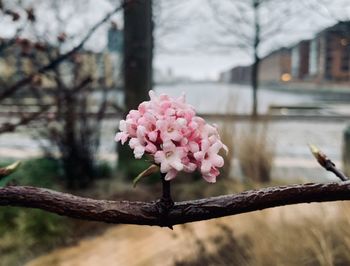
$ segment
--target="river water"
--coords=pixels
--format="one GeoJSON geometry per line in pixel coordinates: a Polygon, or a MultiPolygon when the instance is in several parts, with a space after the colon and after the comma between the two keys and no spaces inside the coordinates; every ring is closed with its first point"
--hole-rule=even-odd
{"type": "MultiPolygon", "coordinates": [[[[316,179],[333,178],[331,174],[327,173],[316,164],[308,149],[308,143],[316,144],[339,165],[341,157],[342,135],[348,123],[336,121],[270,121],[267,128],[269,143],[274,146],[276,156],[273,175],[277,177],[316,179]]],[[[181,84],[157,86],[155,90],[159,93],[165,93],[177,97],[184,91],[188,102],[194,106],[199,113],[213,113],[217,114],[238,113],[250,113],[252,100],[251,91],[247,85],[209,83],[199,84],[181,84]]],[[[333,113],[338,114],[349,114],[348,94],[338,97],[331,93],[324,95],[314,91],[309,93],[297,93],[289,91],[280,91],[265,89],[259,91],[259,113],[266,113],[271,105],[298,105],[323,107],[312,111],[321,114],[333,113]]],[[[41,150],[38,141],[33,139],[31,133],[21,128],[18,132],[0,135],[0,158],[26,158],[41,155],[41,150]]],[[[115,146],[111,145],[118,123],[115,119],[110,119],[103,122],[101,145],[99,154],[100,158],[113,161],[116,159],[115,146]]],[[[236,143],[250,126],[249,122],[231,122],[234,129],[236,143]]],[[[116,101],[122,102],[121,93],[115,93],[116,101]]],[[[211,121],[219,124],[221,121],[211,121]]],[[[42,144],[47,144],[43,139],[42,144]]],[[[287,111],[282,108],[283,112],[287,111]]]]}
{"type": "MultiPolygon", "coordinates": [[[[196,108],[197,112],[204,113],[250,113],[252,104],[252,92],[248,85],[210,83],[204,84],[198,83],[200,84],[178,84],[170,86],[160,86],[155,89],[158,91],[163,92],[173,96],[176,96],[183,91],[186,95],[187,101],[196,108]]],[[[273,91],[271,90],[260,90],[258,96],[259,103],[258,107],[259,113],[267,113],[269,105],[283,105],[311,103],[317,99],[311,95],[300,95],[293,93],[273,91]]]]}

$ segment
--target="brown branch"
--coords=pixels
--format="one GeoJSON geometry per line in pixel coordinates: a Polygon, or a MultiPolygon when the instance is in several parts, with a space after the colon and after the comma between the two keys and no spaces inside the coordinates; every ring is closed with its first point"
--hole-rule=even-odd
{"type": "Polygon", "coordinates": [[[43,105],[40,110],[36,112],[24,114],[22,114],[22,116],[20,120],[14,123],[7,122],[2,124],[0,124],[0,134],[8,132],[12,132],[16,130],[18,128],[17,127],[26,125],[35,120],[46,112],[51,106],[49,105],[43,105]]]}
{"type": "Polygon", "coordinates": [[[236,194],[175,203],[165,217],[160,212],[156,201],[150,202],[110,201],[85,198],[41,188],[18,186],[9,186],[0,189],[0,205],[5,206],[12,206],[34,208],[45,210],[50,212],[69,217],[86,220],[113,223],[148,225],[168,226],[244,213],[274,207],[302,203],[350,200],[350,182],[320,184],[309,184],[274,187],[248,191],[236,194]]]}

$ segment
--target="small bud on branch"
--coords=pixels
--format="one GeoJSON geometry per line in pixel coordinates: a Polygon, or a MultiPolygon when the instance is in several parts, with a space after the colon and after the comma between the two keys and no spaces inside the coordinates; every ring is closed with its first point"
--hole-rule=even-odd
{"type": "Polygon", "coordinates": [[[335,166],[334,162],[332,162],[330,158],[325,155],[327,154],[325,154],[314,145],[310,144],[309,147],[313,155],[321,166],[327,170],[333,173],[343,181],[347,181],[348,180],[348,176],[347,178],[344,173],[343,173],[335,166]]]}
{"type": "Polygon", "coordinates": [[[17,170],[21,163],[22,162],[18,161],[14,163],[2,168],[0,168],[0,180],[3,179],[3,178],[8,176],[17,170]]]}

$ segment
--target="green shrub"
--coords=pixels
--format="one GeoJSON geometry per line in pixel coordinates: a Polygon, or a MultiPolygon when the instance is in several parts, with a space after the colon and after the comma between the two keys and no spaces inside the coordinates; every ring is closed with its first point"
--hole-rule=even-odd
{"type": "Polygon", "coordinates": [[[26,245],[31,246],[43,245],[44,244],[47,248],[63,241],[65,235],[69,234],[69,230],[66,218],[53,214],[39,210],[20,210],[17,216],[14,221],[16,225],[18,235],[24,241],[26,245]]]}
{"type": "Polygon", "coordinates": [[[6,207],[0,207],[0,239],[4,234],[9,232],[9,230],[11,231],[15,229],[16,228],[15,219],[17,216],[19,212],[19,210],[18,208],[6,207]]]}
{"type": "MultiPolygon", "coordinates": [[[[42,251],[47,250],[64,242],[69,234],[70,219],[39,210],[9,207],[0,207],[0,248],[1,260],[0,265],[22,265],[23,260],[27,259],[42,251]]],[[[36,186],[50,188],[57,188],[60,182],[61,170],[60,164],[58,160],[50,158],[37,158],[24,161],[15,173],[3,180],[0,187],[8,184],[36,186]]],[[[11,161],[1,162],[1,166],[9,165],[11,161]]]]}
{"type": "Polygon", "coordinates": [[[112,176],[113,170],[113,169],[109,162],[105,161],[102,161],[98,163],[96,167],[96,173],[98,178],[110,178],[112,176]]]}

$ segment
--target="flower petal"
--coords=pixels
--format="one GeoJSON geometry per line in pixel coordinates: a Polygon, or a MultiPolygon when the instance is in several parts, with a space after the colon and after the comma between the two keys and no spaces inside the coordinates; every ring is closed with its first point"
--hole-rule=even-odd
{"type": "Polygon", "coordinates": [[[170,162],[170,164],[172,167],[178,171],[182,171],[183,169],[183,165],[180,161],[176,160],[174,160],[170,162]]]}
{"type": "Polygon", "coordinates": [[[212,165],[209,161],[210,160],[203,160],[201,166],[201,172],[205,174],[208,173],[209,173],[210,169],[211,169],[212,165]]]}
{"type": "Polygon", "coordinates": [[[213,154],[210,158],[210,162],[211,162],[213,166],[218,167],[222,167],[224,164],[224,159],[220,156],[216,154],[214,156],[213,154]]]}
{"type": "Polygon", "coordinates": [[[203,178],[209,183],[215,183],[216,181],[216,176],[211,174],[207,174],[203,175],[203,178]]]}

